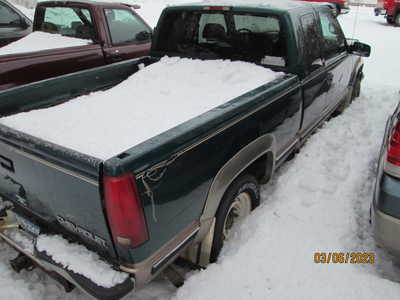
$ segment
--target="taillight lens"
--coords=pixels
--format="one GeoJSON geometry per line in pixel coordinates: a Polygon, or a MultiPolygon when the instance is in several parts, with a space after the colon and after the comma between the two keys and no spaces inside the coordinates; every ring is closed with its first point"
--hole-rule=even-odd
{"type": "Polygon", "coordinates": [[[113,235],[114,241],[123,247],[133,248],[138,246],[148,240],[148,233],[142,205],[139,196],[134,176],[130,174],[117,177],[110,177],[104,176],[104,188],[105,206],[110,227],[113,235]]]}
{"type": "Polygon", "coordinates": [[[387,161],[397,166],[400,166],[400,122],[397,122],[393,130],[390,141],[388,146],[387,161]]]}

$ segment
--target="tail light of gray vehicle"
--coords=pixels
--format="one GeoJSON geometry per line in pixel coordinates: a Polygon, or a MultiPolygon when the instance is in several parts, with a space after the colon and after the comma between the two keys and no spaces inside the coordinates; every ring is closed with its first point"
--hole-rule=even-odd
{"type": "Polygon", "coordinates": [[[384,171],[388,174],[395,177],[400,177],[400,121],[396,116],[391,128],[388,132],[388,136],[386,148],[386,154],[385,152],[386,157],[384,163],[384,171]]]}
{"type": "Polygon", "coordinates": [[[139,196],[134,176],[132,174],[122,175],[124,176],[113,177],[104,176],[104,190],[105,206],[110,227],[114,241],[114,242],[123,247],[128,248],[134,248],[144,243],[149,237],[142,205],[139,196]]]}

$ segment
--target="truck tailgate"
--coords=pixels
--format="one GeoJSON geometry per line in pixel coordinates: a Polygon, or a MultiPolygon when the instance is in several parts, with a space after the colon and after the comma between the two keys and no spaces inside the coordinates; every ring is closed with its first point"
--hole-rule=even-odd
{"type": "Polygon", "coordinates": [[[45,233],[61,233],[69,239],[77,241],[104,256],[115,258],[115,254],[105,215],[103,209],[99,183],[102,161],[18,132],[4,126],[0,126],[0,195],[5,199],[13,203],[15,213],[23,220],[21,226],[32,234],[45,233]]]}

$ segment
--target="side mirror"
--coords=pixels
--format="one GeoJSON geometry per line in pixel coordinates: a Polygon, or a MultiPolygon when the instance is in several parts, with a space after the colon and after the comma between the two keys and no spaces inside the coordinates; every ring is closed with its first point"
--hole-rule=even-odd
{"type": "Polygon", "coordinates": [[[363,43],[357,42],[353,42],[349,47],[349,52],[356,55],[364,57],[369,57],[371,52],[371,47],[368,45],[363,43]]]}

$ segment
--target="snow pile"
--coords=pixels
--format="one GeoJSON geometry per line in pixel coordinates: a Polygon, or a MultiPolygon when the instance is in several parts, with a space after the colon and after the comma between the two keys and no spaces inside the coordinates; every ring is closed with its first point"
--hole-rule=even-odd
{"type": "Polygon", "coordinates": [[[82,275],[91,280],[98,285],[106,288],[110,288],[125,281],[129,276],[125,273],[119,272],[112,269],[108,264],[101,260],[97,254],[88,250],[83,246],[76,244],[69,243],[69,242],[60,236],[55,236],[41,235],[37,238],[36,247],[38,251],[44,252],[51,257],[55,261],[74,273],[82,275]]]}
{"type": "Polygon", "coordinates": [[[18,40],[1,48],[0,49],[0,55],[4,55],[25,53],[64,48],[88,45],[93,42],[89,40],[81,39],[43,32],[35,31],[21,39],[18,40]]]}
{"type": "Polygon", "coordinates": [[[109,90],[94,93],[90,95],[79,97],[68,102],[54,107],[19,114],[1,119],[0,123],[15,129],[63,146],[101,159],[107,159],[120,153],[144,141],[214,108],[228,101],[275,79],[282,74],[250,63],[225,61],[221,60],[207,61],[164,57],[161,61],[144,68],[136,73],[119,85],[109,90]]]}
{"type": "Polygon", "coordinates": [[[6,230],[5,233],[8,237],[14,241],[25,251],[30,254],[34,254],[34,242],[33,237],[20,231],[16,230],[6,230]]]}

